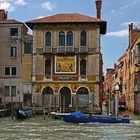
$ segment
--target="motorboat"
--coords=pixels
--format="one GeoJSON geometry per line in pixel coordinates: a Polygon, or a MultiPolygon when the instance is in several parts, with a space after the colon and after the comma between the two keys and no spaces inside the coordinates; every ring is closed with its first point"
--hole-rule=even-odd
{"type": "Polygon", "coordinates": [[[94,122],[103,123],[130,123],[131,118],[130,120],[130,118],[116,117],[105,116],[97,115],[89,115],[82,112],[74,112],[70,113],[70,115],[63,115],[62,117],[63,121],[67,122],[80,123],[90,123],[94,122]]]}
{"type": "Polygon", "coordinates": [[[54,112],[50,112],[50,114],[51,118],[63,120],[63,117],[66,116],[70,115],[70,113],[66,113],[54,112]]]}

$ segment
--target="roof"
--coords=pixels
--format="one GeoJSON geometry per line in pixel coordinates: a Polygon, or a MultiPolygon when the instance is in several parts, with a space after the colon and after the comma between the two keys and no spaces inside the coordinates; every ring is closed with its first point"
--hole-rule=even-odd
{"type": "Polygon", "coordinates": [[[42,18],[36,19],[29,21],[26,22],[27,25],[32,29],[33,29],[34,25],[39,24],[50,24],[54,23],[52,24],[68,23],[91,23],[100,25],[100,32],[101,34],[105,34],[106,32],[106,30],[107,22],[98,18],[93,17],[81,14],[75,13],[61,13],[63,14],[58,14],[42,18]]]}
{"type": "Polygon", "coordinates": [[[9,24],[14,24],[23,25],[23,27],[24,27],[28,30],[27,26],[22,22],[18,21],[14,19],[6,19],[1,21],[0,20],[0,25],[9,24]]]}
{"type": "Polygon", "coordinates": [[[23,23],[13,19],[8,19],[0,21],[0,24],[23,24],[23,23]]]}

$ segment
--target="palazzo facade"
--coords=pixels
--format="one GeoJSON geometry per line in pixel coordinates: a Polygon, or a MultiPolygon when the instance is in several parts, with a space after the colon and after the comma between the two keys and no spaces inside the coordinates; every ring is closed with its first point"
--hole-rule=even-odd
{"type": "Polygon", "coordinates": [[[100,35],[106,33],[106,21],[101,20],[101,19],[75,13],[65,14],[59,14],[38,19],[33,20],[26,22],[28,27],[33,30],[33,43],[32,66],[32,103],[38,106],[42,106],[50,109],[55,111],[58,110],[61,112],[66,112],[78,110],[86,111],[91,112],[99,110],[99,94],[100,72],[99,70],[100,66],[100,35]]]}

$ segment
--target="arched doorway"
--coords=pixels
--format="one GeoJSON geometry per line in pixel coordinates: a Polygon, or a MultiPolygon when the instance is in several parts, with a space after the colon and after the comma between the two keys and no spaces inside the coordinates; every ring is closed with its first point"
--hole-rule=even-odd
{"type": "Polygon", "coordinates": [[[49,107],[47,108],[51,107],[51,106],[53,102],[53,89],[52,88],[47,86],[47,87],[44,88],[42,92],[42,105],[45,107],[49,107]]]}
{"type": "Polygon", "coordinates": [[[89,92],[87,88],[85,87],[80,87],[77,92],[77,104],[78,108],[83,107],[88,107],[89,105],[89,92]]]}
{"type": "Polygon", "coordinates": [[[62,87],[60,90],[60,104],[61,112],[66,112],[67,109],[69,109],[71,102],[71,90],[67,87],[62,87]]]}

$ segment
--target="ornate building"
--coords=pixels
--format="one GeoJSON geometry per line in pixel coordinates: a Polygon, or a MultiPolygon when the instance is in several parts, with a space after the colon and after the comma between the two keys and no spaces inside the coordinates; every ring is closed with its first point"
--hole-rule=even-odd
{"type": "Polygon", "coordinates": [[[97,14],[98,18],[96,18],[76,13],[64,14],[59,14],[38,19],[33,20],[26,22],[27,26],[33,30],[33,40],[32,73],[32,102],[38,106],[42,106],[63,112],[78,110],[91,111],[99,109],[99,96],[100,70],[99,72],[100,64],[100,35],[106,33],[106,21],[100,20],[100,7],[101,1],[97,1],[97,14]]]}

